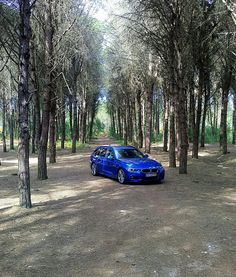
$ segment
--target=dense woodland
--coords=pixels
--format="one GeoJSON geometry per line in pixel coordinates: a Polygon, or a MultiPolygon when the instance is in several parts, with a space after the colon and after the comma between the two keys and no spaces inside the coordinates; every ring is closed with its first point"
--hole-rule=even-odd
{"type": "Polygon", "coordinates": [[[101,122],[96,118],[100,103],[105,101],[110,119],[109,134],[127,144],[133,144],[150,153],[152,141],[163,140],[163,151],[169,152],[169,166],[174,168],[178,164],[180,173],[187,173],[188,154],[191,149],[193,159],[198,157],[199,147],[204,147],[205,143],[218,142],[222,154],[227,154],[227,143],[235,144],[236,134],[236,37],[236,6],[233,0],[170,1],[138,0],[120,1],[120,7],[108,22],[100,22],[93,15],[101,3],[87,0],[24,0],[12,1],[0,0],[0,120],[1,136],[4,152],[18,147],[20,206],[31,208],[29,158],[30,152],[38,154],[38,179],[43,180],[48,179],[47,166],[47,156],[50,163],[55,163],[57,148],[64,149],[67,141],[71,141],[71,152],[76,153],[78,143],[85,143],[92,138],[101,122]]]}

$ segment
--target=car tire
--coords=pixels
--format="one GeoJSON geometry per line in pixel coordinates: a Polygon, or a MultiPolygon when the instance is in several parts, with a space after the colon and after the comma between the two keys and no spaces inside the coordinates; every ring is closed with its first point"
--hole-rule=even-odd
{"type": "Polygon", "coordinates": [[[118,181],[120,184],[124,184],[126,179],[125,173],[123,169],[119,169],[118,172],[117,177],[118,181]]]}
{"type": "Polygon", "coordinates": [[[97,176],[98,174],[97,167],[95,163],[92,163],[91,168],[91,173],[93,176],[97,176]]]}

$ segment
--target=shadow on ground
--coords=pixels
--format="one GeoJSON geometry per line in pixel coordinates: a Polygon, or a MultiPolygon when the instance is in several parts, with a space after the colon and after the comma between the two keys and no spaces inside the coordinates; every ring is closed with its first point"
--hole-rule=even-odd
{"type": "MultiPolygon", "coordinates": [[[[120,185],[115,181],[102,177],[94,177],[90,175],[88,162],[89,150],[71,156],[59,155],[57,164],[49,166],[49,180],[41,182],[36,180],[36,167],[32,165],[32,189],[34,208],[30,210],[21,210],[17,206],[5,207],[1,204],[4,199],[17,200],[14,187],[18,177],[11,175],[15,168],[0,168],[1,177],[0,196],[1,215],[0,222],[0,271],[2,276],[161,276],[166,277],[181,276],[235,276],[236,272],[236,221],[235,217],[236,207],[235,169],[236,163],[235,147],[231,148],[231,153],[225,157],[221,156],[215,147],[208,147],[201,155],[200,160],[190,160],[188,176],[179,175],[177,169],[167,169],[166,182],[160,185],[120,185]]],[[[151,155],[166,164],[167,156],[157,148],[151,155]]]]}

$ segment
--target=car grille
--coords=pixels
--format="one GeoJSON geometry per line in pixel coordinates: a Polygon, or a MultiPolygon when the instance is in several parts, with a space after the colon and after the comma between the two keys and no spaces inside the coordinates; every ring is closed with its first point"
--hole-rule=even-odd
{"type": "Polygon", "coordinates": [[[146,173],[153,172],[158,172],[158,168],[149,168],[147,169],[142,169],[142,172],[146,173]]]}

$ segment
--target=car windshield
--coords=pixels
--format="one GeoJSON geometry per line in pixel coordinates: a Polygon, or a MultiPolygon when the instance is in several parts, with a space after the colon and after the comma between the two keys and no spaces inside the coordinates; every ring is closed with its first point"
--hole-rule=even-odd
{"type": "Polygon", "coordinates": [[[144,155],[139,151],[135,149],[116,149],[115,152],[117,159],[134,158],[144,158],[144,155]]]}

